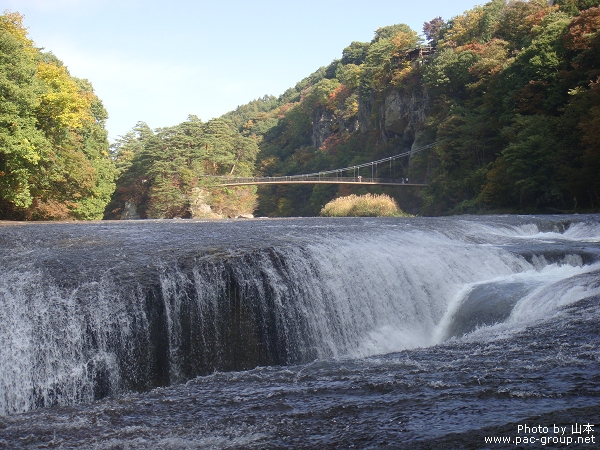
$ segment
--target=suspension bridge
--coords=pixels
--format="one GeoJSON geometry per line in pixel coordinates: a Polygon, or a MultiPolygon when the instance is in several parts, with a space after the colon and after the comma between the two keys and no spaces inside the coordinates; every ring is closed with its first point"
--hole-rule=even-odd
{"type": "Polygon", "coordinates": [[[418,183],[410,182],[408,178],[395,176],[395,168],[394,161],[431,148],[437,145],[440,141],[436,142],[405,152],[378,160],[337,169],[306,174],[274,177],[242,177],[220,176],[208,176],[212,178],[218,180],[220,185],[227,186],[281,184],[352,184],[375,185],[412,186],[425,187],[427,183],[418,183]],[[380,169],[387,169],[389,165],[388,178],[378,177],[380,169]]]}

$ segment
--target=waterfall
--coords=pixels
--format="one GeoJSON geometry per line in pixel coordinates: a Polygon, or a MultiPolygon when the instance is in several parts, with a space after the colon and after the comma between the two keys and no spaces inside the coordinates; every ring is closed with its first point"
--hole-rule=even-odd
{"type": "MultiPolygon", "coordinates": [[[[559,236],[563,240],[595,242],[597,226],[581,225],[543,232],[535,222],[517,225],[442,220],[434,223],[402,221],[348,221],[344,227],[314,226],[301,227],[294,221],[276,223],[260,231],[255,245],[237,245],[248,234],[247,225],[231,224],[229,237],[222,235],[228,224],[218,224],[221,233],[217,239],[210,224],[194,223],[174,229],[174,225],[155,222],[142,225],[62,225],[69,230],[46,246],[35,245],[47,231],[43,228],[11,229],[12,254],[0,267],[0,414],[26,411],[38,407],[86,402],[127,391],[141,391],[177,383],[216,371],[244,370],[260,366],[305,363],[316,359],[356,358],[433,345],[497,323],[521,323],[540,314],[551,314],[566,304],[600,290],[596,255],[563,253],[558,260],[556,247],[541,252],[523,245],[518,253],[514,248],[521,241],[559,236]]],[[[314,224],[331,224],[317,220],[314,224]]]]}

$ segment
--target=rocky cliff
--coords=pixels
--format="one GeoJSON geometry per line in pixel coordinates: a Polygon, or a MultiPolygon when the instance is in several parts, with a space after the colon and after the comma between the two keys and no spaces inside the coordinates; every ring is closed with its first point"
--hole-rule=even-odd
{"type": "Polygon", "coordinates": [[[425,121],[429,106],[429,98],[426,90],[424,90],[410,92],[393,90],[386,95],[383,103],[379,108],[379,122],[382,138],[385,139],[389,137],[400,136],[406,141],[414,142],[425,121]]]}
{"type": "Polygon", "coordinates": [[[319,148],[330,136],[340,131],[350,133],[357,131],[364,133],[378,131],[382,142],[387,142],[389,139],[399,137],[410,147],[418,138],[419,133],[423,127],[430,105],[429,93],[424,89],[409,91],[392,89],[378,98],[373,96],[359,101],[359,108],[357,116],[352,120],[346,120],[338,116],[329,109],[322,107],[316,108],[312,115],[312,123],[311,142],[314,147],[319,148]]]}

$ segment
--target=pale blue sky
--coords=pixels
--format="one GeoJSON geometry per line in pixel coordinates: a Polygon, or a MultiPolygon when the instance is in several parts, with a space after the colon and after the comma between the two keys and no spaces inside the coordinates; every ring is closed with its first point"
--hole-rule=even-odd
{"type": "Polygon", "coordinates": [[[440,15],[447,20],[483,2],[475,0],[440,1],[432,0],[425,2],[398,0],[304,0],[300,2],[247,1],[229,0],[212,1],[172,0],[2,0],[4,9],[23,13],[31,37],[37,45],[51,51],[67,65],[72,75],[90,80],[109,113],[107,126],[111,140],[126,133],[139,121],[145,121],[152,128],[175,125],[185,120],[189,114],[195,114],[205,121],[221,115],[265,94],[279,95],[315,70],[340,57],[343,49],[353,41],[370,41],[376,28],[404,22],[420,33],[423,23],[440,15]]]}

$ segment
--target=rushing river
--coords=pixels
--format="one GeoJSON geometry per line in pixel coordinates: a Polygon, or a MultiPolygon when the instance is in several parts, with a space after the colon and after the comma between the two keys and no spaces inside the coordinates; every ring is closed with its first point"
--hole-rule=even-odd
{"type": "MultiPolygon", "coordinates": [[[[518,426],[542,426],[528,435],[557,437],[553,425],[569,427],[565,436],[588,438],[589,448],[597,448],[600,437],[600,215],[574,216],[508,216],[390,219],[292,219],[201,222],[182,220],[78,223],[0,224],[0,448],[180,449],[203,448],[519,448],[512,444],[485,444],[487,436],[528,437],[518,426]]],[[[550,441],[546,447],[561,447],[560,440],[550,441]]]]}

